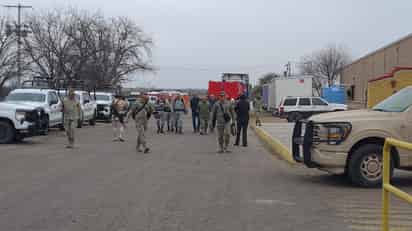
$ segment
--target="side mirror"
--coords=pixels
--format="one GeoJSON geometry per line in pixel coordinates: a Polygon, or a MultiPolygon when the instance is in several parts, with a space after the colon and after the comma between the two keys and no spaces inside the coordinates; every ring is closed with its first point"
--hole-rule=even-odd
{"type": "Polygon", "coordinates": [[[51,106],[59,103],[57,102],[59,101],[52,101],[48,104],[51,106]]]}

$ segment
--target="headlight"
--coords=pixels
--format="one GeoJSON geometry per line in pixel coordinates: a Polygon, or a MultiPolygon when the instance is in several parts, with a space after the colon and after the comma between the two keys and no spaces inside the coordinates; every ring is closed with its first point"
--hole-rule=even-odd
{"type": "Polygon", "coordinates": [[[26,114],[26,112],[24,111],[16,111],[15,116],[15,117],[17,121],[21,121],[25,120],[26,114]]]}
{"type": "Polygon", "coordinates": [[[315,124],[314,128],[314,132],[315,140],[318,142],[325,142],[332,145],[337,145],[341,143],[347,138],[351,131],[352,127],[350,123],[344,122],[336,122],[332,123],[323,123],[315,124]]]}

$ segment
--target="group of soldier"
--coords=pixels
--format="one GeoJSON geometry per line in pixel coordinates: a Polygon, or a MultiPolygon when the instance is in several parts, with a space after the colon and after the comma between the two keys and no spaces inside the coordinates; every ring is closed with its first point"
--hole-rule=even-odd
{"type": "Polygon", "coordinates": [[[238,99],[229,99],[223,91],[217,99],[212,95],[208,97],[198,98],[197,96],[193,96],[190,103],[191,106],[193,129],[195,133],[199,132],[202,135],[208,135],[208,130],[213,133],[216,128],[218,148],[217,152],[220,153],[230,152],[229,148],[231,135],[236,136],[235,146],[239,146],[240,142],[240,138],[242,135],[242,146],[247,147],[247,131],[249,120],[250,104],[245,95],[241,95],[238,99]]]}
{"type": "MultiPolygon", "coordinates": [[[[193,96],[190,101],[190,106],[192,114],[193,132],[202,135],[206,135],[212,133],[216,130],[218,147],[217,153],[230,152],[229,148],[231,135],[236,136],[235,146],[240,146],[240,138],[242,135],[242,146],[247,147],[247,131],[249,120],[250,103],[245,95],[241,95],[238,99],[228,99],[224,93],[220,93],[217,100],[214,96],[203,97],[193,96]]],[[[111,106],[114,137],[113,141],[125,142],[124,135],[125,125],[131,117],[135,122],[137,137],[136,151],[147,153],[151,151],[147,145],[145,132],[148,130],[148,122],[152,115],[155,119],[158,134],[172,133],[183,134],[183,115],[188,113],[186,105],[182,97],[178,96],[170,102],[168,99],[160,99],[153,105],[150,104],[147,97],[143,95],[137,98],[136,103],[130,106],[123,96],[116,96],[111,106]]],[[[67,98],[63,103],[64,121],[68,142],[67,148],[73,148],[74,142],[74,124],[77,120],[76,115],[76,111],[80,110],[80,105],[75,101],[74,92],[70,90],[67,98]]]]}

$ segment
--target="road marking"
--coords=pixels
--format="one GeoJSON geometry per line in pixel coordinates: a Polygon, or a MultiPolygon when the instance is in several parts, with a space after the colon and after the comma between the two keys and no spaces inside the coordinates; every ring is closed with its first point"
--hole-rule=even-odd
{"type": "Polygon", "coordinates": [[[258,199],[254,201],[256,204],[269,205],[276,205],[293,206],[297,204],[292,202],[287,201],[275,200],[259,199],[258,199]]]}

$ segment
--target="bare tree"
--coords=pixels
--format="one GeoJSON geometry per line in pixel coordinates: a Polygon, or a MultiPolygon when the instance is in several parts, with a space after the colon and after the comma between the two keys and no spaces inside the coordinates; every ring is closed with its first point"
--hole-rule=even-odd
{"type": "Polygon", "coordinates": [[[13,78],[17,76],[17,66],[16,45],[16,37],[12,34],[6,32],[7,23],[6,18],[2,17],[0,20],[0,89],[2,89],[5,83],[13,78]]]}
{"type": "Polygon", "coordinates": [[[323,82],[327,82],[328,86],[332,86],[340,75],[343,68],[345,66],[350,62],[350,56],[347,50],[342,46],[330,45],[313,53],[309,55],[303,56],[301,59],[301,63],[299,66],[300,72],[303,74],[308,74],[314,76],[313,84],[318,93],[320,94],[323,82]]]}
{"type": "Polygon", "coordinates": [[[83,80],[89,85],[95,87],[106,85],[116,85],[126,80],[131,75],[137,71],[152,69],[150,65],[150,53],[153,42],[132,20],[123,17],[107,19],[100,14],[90,14],[89,12],[70,9],[65,11],[56,10],[32,16],[30,26],[33,33],[32,37],[25,39],[25,50],[32,63],[34,72],[52,79],[83,80]]]}

